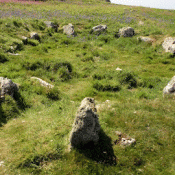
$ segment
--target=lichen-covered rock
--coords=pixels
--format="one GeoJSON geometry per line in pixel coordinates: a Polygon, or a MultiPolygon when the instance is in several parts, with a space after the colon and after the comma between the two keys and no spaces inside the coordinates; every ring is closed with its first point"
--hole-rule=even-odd
{"type": "Polygon", "coordinates": [[[94,144],[97,144],[99,137],[100,125],[98,120],[98,116],[96,113],[95,103],[93,98],[87,97],[86,98],[82,100],[81,104],[77,112],[77,115],[74,122],[72,130],[70,136],[70,146],[73,147],[78,147],[82,145],[84,145],[90,142],[94,142],[94,144]]]}
{"type": "Polygon", "coordinates": [[[171,94],[175,95],[175,76],[173,76],[173,78],[168,82],[167,86],[163,89],[163,93],[164,95],[167,94],[171,94]]]}
{"type": "Polygon", "coordinates": [[[165,39],[162,45],[162,46],[165,50],[165,52],[169,52],[175,54],[175,37],[169,37],[165,39]]]}
{"type": "Polygon", "coordinates": [[[74,26],[70,23],[67,25],[63,26],[63,33],[67,34],[68,35],[73,35],[74,36],[75,35],[74,26]]]}
{"type": "Polygon", "coordinates": [[[35,32],[31,32],[30,35],[30,39],[33,39],[40,40],[40,38],[39,34],[35,32]]]}
{"type": "Polygon", "coordinates": [[[131,37],[134,36],[135,33],[133,28],[131,27],[125,27],[120,29],[119,30],[119,36],[127,37],[131,37]]]}
{"type": "Polygon", "coordinates": [[[31,77],[31,79],[35,79],[38,80],[42,87],[43,86],[49,88],[53,88],[54,86],[39,78],[35,77],[31,77]]]}
{"type": "Polygon", "coordinates": [[[7,94],[13,97],[15,92],[19,91],[18,90],[18,88],[16,84],[11,81],[13,80],[2,77],[0,77],[0,98],[4,98],[6,94],[7,94]]]}
{"type": "Polygon", "coordinates": [[[58,30],[58,24],[56,24],[50,21],[44,21],[44,22],[48,28],[53,28],[55,31],[56,33],[58,30]]]}
{"type": "Polygon", "coordinates": [[[106,30],[107,28],[107,26],[105,25],[97,25],[99,26],[95,26],[92,28],[93,32],[101,32],[106,30]]]}

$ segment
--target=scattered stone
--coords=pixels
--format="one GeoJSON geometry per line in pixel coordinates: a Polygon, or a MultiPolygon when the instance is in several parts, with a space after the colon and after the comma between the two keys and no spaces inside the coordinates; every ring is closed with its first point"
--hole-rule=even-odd
{"type": "Polygon", "coordinates": [[[75,36],[74,26],[70,23],[67,25],[63,26],[63,33],[68,34],[66,35],[71,35],[75,36]]]}
{"type": "Polygon", "coordinates": [[[50,84],[45,81],[42,80],[42,79],[35,77],[31,77],[31,79],[34,79],[38,80],[41,85],[48,88],[53,88],[54,86],[50,84]]]}
{"type": "Polygon", "coordinates": [[[140,36],[141,37],[139,37],[136,39],[146,42],[151,43],[155,40],[149,37],[140,36]]]}
{"type": "Polygon", "coordinates": [[[165,52],[169,52],[175,54],[175,37],[169,37],[165,39],[162,45],[162,46],[165,50],[165,52]]]}
{"type": "Polygon", "coordinates": [[[53,28],[55,31],[56,33],[58,30],[59,25],[54,23],[50,21],[44,21],[44,22],[48,28],[53,28]]]}
{"type": "Polygon", "coordinates": [[[119,30],[119,36],[127,37],[131,37],[134,36],[135,33],[133,28],[129,27],[125,27],[120,29],[119,30]]]}
{"type": "Polygon", "coordinates": [[[11,79],[3,78],[5,77],[0,77],[0,98],[3,98],[1,99],[5,98],[6,93],[7,94],[13,97],[15,92],[19,91],[18,90],[17,84],[13,83],[11,79]]]}
{"type": "Polygon", "coordinates": [[[122,138],[121,141],[120,145],[121,144],[123,146],[129,146],[137,142],[136,141],[136,140],[132,138],[128,139],[130,138],[122,138]]]}
{"type": "Polygon", "coordinates": [[[167,94],[171,94],[175,95],[175,76],[173,76],[173,78],[168,82],[167,86],[163,89],[163,93],[164,95],[167,94]]]}
{"type": "Polygon", "coordinates": [[[138,25],[139,24],[140,25],[144,25],[144,22],[143,21],[139,21],[138,25]]]}
{"type": "Polygon", "coordinates": [[[99,136],[100,126],[98,119],[98,115],[96,113],[95,103],[93,98],[87,97],[83,99],[77,113],[73,126],[70,136],[70,148],[74,147],[78,147],[86,144],[90,142],[92,142],[95,144],[97,144],[99,140],[99,136]]]}
{"type": "Polygon", "coordinates": [[[121,70],[118,66],[116,69],[118,71],[122,71],[122,68],[121,70]]]}
{"type": "Polygon", "coordinates": [[[31,32],[30,35],[30,39],[33,39],[40,40],[40,35],[39,37],[38,33],[34,32],[31,32]]]}
{"type": "Polygon", "coordinates": [[[96,26],[92,28],[93,32],[101,32],[106,30],[107,28],[107,26],[105,25],[99,25],[97,26],[96,26]]]}
{"type": "Polygon", "coordinates": [[[21,37],[21,38],[24,44],[27,44],[28,40],[28,38],[24,36],[21,37]]]}

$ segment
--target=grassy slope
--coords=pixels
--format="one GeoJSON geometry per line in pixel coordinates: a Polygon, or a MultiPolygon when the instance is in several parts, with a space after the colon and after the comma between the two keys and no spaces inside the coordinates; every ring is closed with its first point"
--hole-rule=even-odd
{"type": "Polygon", "coordinates": [[[8,96],[1,106],[0,110],[1,114],[0,141],[0,161],[4,161],[4,166],[0,166],[0,174],[113,174],[174,174],[174,149],[175,145],[174,140],[175,112],[173,98],[162,98],[162,90],[167,83],[174,74],[174,58],[169,54],[164,52],[161,46],[163,39],[167,36],[174,36],[175,18],[174,11],[114,5],[103,2],[90,3],[79,1],[75,3],[70,2],[63,2],[45,3],[41,5],[2,4],[0,13],[4,16],[0,21],[0,40],[1,46],[0,50],[1,58],[6,58],[6,62],[0,63],[0,75],[11,79],[20,86],[20,96],[17,101],[8,96]],[[97,162],[96,151],[103,157],[103,162],[109,160],[103,156],[102,149],[97,148],[90,150],[95,155],[88,155],[84,152],[73,151],[68,154],[67,149],[69,135],[76,111],[82,99],[87,96],[94,97],[98,104],[110,99],[111,108],[107,106],[98,112],[101,125],[109,141],[108,145],[117,158],[117,165],[109,165],[97,162]],[[19,44],[22,36],[28,36],[30,31],[37,31],[41,36],[41,42],[34,46],[29,44],[20,46],[15,52],[21,55],[15,56],[6,53],[11,45],[15,45],[14,38],[19,44]],[[124,149],[113,143],[117,138],[116,129],[138,140],[135,146],[124,149]],[[135,29],[136,35],[132,38],[116,38],[115,35],[121,27],[130,26],[135,29]],[[55,89],[51,92],[47,89],[41,87],[34,81],[29,80],[31,76],[37,76],[54,85],[55,89]],[[74,25],[77,37],[68,37],[62,34],[62,26],[70,22],[74,25]],[[90,33],[92,27],[101,23],[108,25],[108,31],[98,36],[90,33]],[[47,29],[42,21],[52,20],[60,24],[58,33],[47,29]],[[157,40],[152,45],[137,41],[139,35],[151,36],[157,40]],[[57,63],[65,63],[72,66],[73,70],[71,73],[64,65],[55,72],[54,68],[57,63]],[[114,69],[118,67],[122,68],[124,73],[119,73],[114,69]],[[128,83],[124,81],[128,74],[132,77],[128,83]],[[49,94],[54,94],[58,99],[49,98],[49,94]],[[114,92],[110,89],[119,87],[120,91],[114,92]],[[145,22],[143,26],[138,25],[140,20],[145,22]],[[132,81],[137,82],[136,87],[131,85],[132,81]]]}

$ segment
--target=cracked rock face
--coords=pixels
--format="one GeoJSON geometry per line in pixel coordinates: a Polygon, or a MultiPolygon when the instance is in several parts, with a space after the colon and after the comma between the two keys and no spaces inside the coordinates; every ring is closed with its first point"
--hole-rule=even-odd
{"type": "Polygon", "coordinates": [[[135,33],[133,28],[131,27],[125,27],[120,29],[119,30],[119,36],[127,37],[131,37],[134,36],[135,33]]]}
{"type": "Polygon", "coordinates": [[[7,94],[13,97],[15,92],[18,91],[18,88],[16,84],[11,81],[13,80],[2,77],[0,77],[0,98],[4,98],[6,94],[7,94]]]}
{"type": "Polygon", "coordinates": [[[98,116],[96,113],[95,103],[93,98],[87,97],[81,102],[81,104],[77,112],[77,113],[72,129],[70,136],[70,143],[71,147],[78,147],[82,145],[84,145],[90,142],[94,142],[94,144],[97,144],[99,137],[100,125],[98,120],[98,116]]]}
{"type": "Polygon", "coordinates": [[[164,95],[167,94],[171,94],[175,95],[175,75],[168,83],[166,87],[163,89],[163,93],[164,95]]]}
{"type": "Polygon", "coordinates": [[[165,52],[169,52],[175,54],[175,37],[169,37],[165,39],[162,45],[162,46],[165,50],[165,52]]]}

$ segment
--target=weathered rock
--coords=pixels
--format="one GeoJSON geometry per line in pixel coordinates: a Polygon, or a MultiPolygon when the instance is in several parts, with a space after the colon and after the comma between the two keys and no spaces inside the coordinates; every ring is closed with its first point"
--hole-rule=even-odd
{"type": "Polygon", "coordinates": [[[120,29],[119,30],[119,36],[127,37],[131,37],[134,36],[135,33],[133,28],[129,27],[125,27],[120,29]]]}
{"type": "Polygon", "coordinates": [[[165,50],[165,52],[169,52],[175,54],[175,37],[169,37],[165,39],[162,45],[162,46],[165,50]]]}
{"type": "Polygon", "coordinates": [[[40,38],[39,34],[35,32],[31,32],[30,34],[30,38],[33,39],[40,40],[40,38]]]}
{"type": "Polygon", "coordinates": [[[74,26],[70,23],[67,25],[63,26],[63,33],[67,34],[68,35],[73,35],[74,36],[75,35],[74,26]]]}
{"type": "Polygon", "coordinates": [[[56,33],[58,30],[59,25],[54,23],[50,21],[44,21],[44,22],[48,28],[53,28],[55,31],[56,33]]]}
{"type": "Polygon", "coordinates": [[[123,146],[129,146],[137,142],[136,141],[136,140],[132,138],[122,138],[120,144],[123,146]]]}
{"type": "Polygon", "coordinates": [[[98,116],[96,113],[95,103],[93,98],[87,97],[83,99],[79,108],[77,112],[77,115],[74,122],[72,130],[70,136],[70,146],[73,147],[78,147],[82,145],[84,145],[90,142],[92,142],[95,144],[97,144],[99,137],[100,125],[98,120],[98,116]]]}
{"type": "Polygon", "coordinates": [[[107,28],[107,26],[105,25],[97,25],[99,26],[95,26],[92,28],[93,32],[101,32],[106,30],[107,28]]]}
{"type": "Polygon", "coordinates": [[[31,77],[31,79],[35,79],[38,80],[42,87],[43,86],[49,88],[53,88],[54,86],[50,84],[45,81],[42,80],[42,79],[35,77],[31,77]]]}
{"type": "Polygon", "coordinates": [[[151,43],[155,40],[149,37],[140,36],[141,37],[139,37],[136,39],[146,42],[151,43]]]}
{"type": "Polygon", "coordinates": [[[18,90],[18,88],[16,84],[11,81],[13,80],[2,77],[0,77],[0,98],[4,98],[6,94],[7,94],[13,97],[15,92],[19,91],[18,90]]]}
{"type": "Polygon", "coordinates": [[[163,89],[163,93],[164,95],[167,94],[171,94],[175,95],[175,76],[173,76],[173,78],[168,82],[167,86],[163,89]]]}

